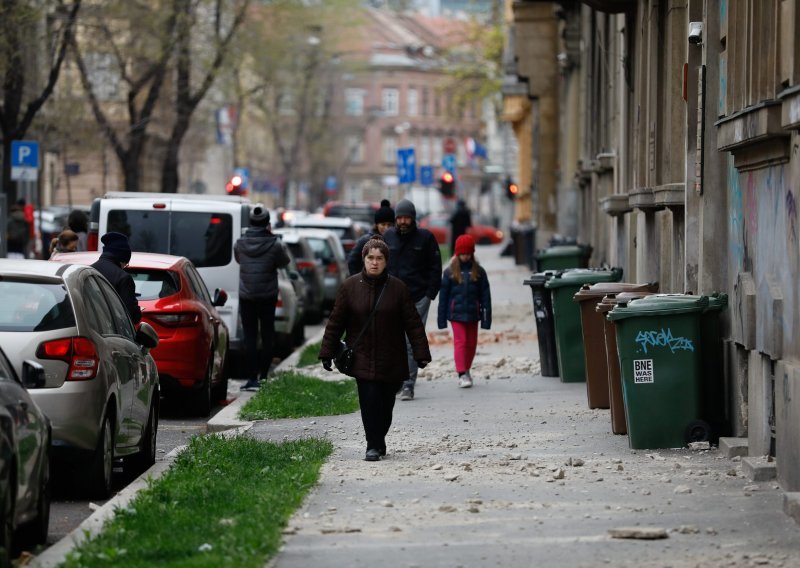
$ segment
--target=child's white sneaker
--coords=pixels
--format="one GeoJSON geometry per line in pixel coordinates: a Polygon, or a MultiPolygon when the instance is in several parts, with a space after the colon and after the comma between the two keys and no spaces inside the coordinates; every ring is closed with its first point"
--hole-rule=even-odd
{"type": "Polygon", "coordinates": [[[467,372],[466,374],[465,374],[459,378],[458,384],[460,388],[468,388],[472,387],[473,383],[471,378],[467,372]]]}

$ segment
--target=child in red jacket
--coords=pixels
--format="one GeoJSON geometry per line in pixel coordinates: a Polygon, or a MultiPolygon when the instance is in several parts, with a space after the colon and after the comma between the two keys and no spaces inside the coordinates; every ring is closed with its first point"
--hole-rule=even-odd
{"type": "Polygon", "coordinates": [[[454,356],[459,388],[469,388],[473,385],[470,371],[477,347],[478,322],[483,329],[491,329],[491,298],[489,281],[486,272],[480,265],[474,255],[476,241],[469,235],[465,234],[458,237],[455,243],[454,254],[443,274],[438,307],[438,329],[445,329],[449,320],[452,326],[454,342],[454,356]]]}

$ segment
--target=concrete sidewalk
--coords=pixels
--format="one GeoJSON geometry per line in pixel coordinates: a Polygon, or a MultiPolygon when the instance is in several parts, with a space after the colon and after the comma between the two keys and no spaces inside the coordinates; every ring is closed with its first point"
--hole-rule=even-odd
{"type": "MultiPolygon", "coordinates": [[[[435,305],[427,322],[435,361],[421,374],[414,402],[397,402],[386,460],[373,463],[363,461],[365,447],[359,415],[254,423],[247,435],[277,441],[299,437],[326,437],[335,443],[335,453],[323,468],[319,485],[288,524],[283,550],[269,565],[278,568],[343,566],[452,567],[529,565],[542,566],[800,566],[800,527],[783,512],[784,494],[775,482],[751,482],[743,471],[740,458],[729,458],[717,450],[629,450],[626,436],[612,435],[608,410],[588,410],[585,385],[539,376],[530,289],[521,282],[530,272],[497,255],[497,249],[480,247],[477,254],[489,271],[496,317],[492,332],[480,334],[474,389],[457,389],[448,334],[435,331],[435,305]],[[665,538],[650,540],[612,538],[610,531],[625,527],[648,529],[665,538]]],[[[333,375],[314,368],[319,377],[333,375]]]]}

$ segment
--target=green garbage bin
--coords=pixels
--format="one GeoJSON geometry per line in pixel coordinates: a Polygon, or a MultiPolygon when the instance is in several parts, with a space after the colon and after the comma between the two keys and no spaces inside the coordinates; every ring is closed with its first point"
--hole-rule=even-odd
{"type": "Polygon", "coordinates": [[[724,360],[720,318],[721,311],[727,307],[728,299],[727,294],[715,293],[709,296],[709,304],[701,319],[702,355],[702,371],[701,402],[704,418],[709,422],[711,429],[711,442],[718,443],[719,436],[728,436],[732,433],[728,414],[726,410],[726,401],[724,379],[724,360]]]}
{"type": "Polygon", "coordinates": [[[591,257],[592,247],[588,245],[555,245],[539,251],[534,255],[537,271],[556,270],[574,268],[584,268],[588,266],[589,257],[591,257]]]}
{"type": "Polygon", "coordinates": [[[616,334],[628,434],[630,447],[636,449],[672,448],[685,446],[689,442],[709,439],[710,427],[702,418],[701,390],[702,357],[701,318],[709,303],[708,296],[673,295],[669,296],[653,295],[632,301],[628,305],[618,304],[609,312],[608,318],[616,324],[616,334]]]}
{"type": "Polygon", "coordinates": [[[582,382],[586,380],[580,309],[579,305],[573,301],[573,297],[583,284],[592,284],[600,282],[618,282],[622,276],[621,268],[603,269],[574,268],[558,273],[544,284],[551,293],[555,330],[558,365],[561,382],[582,382]]]}

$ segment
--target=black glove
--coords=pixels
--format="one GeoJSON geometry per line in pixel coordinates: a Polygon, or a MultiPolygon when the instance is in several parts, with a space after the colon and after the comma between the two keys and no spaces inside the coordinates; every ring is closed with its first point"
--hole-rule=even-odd
{"type": "Polygon", "coordinates": [[[423,369],[428,365],[429,361],[421,360],[417,360],[416,363],[419,369],[423,369]]]}
{"type": "Polygon", "coordinates": [[[330,359],[322,359],[322,364],[324,369],[328,371],[332,371],[332,360],[330,359]]]}

